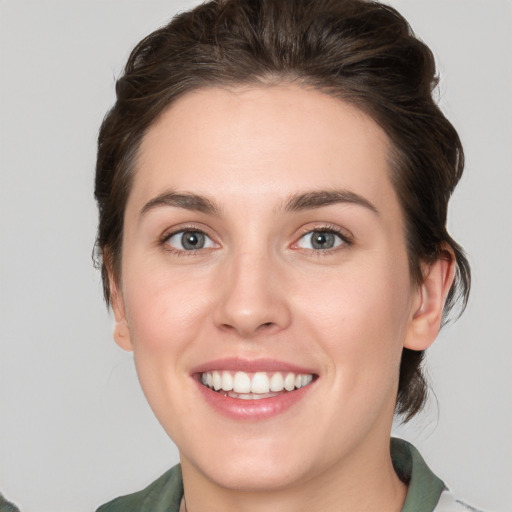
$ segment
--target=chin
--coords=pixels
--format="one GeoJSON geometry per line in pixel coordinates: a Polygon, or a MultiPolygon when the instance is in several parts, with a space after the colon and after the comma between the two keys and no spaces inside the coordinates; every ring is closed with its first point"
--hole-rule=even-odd
{"type": "Polygon", "coordinates": [[[188,458],[182,454],[182,465],[190,463],[210,481],[221,487],[246,492],[270,491],[277,490],[292,486],[305,478],[312,461],[304,460],[304,452],[298,447],[283,446],[282,442],[267,439],[259,443],[253,439],[250,443],[231,443],[223,446],[218,443],[211,445],[210,449],[200,452],[197,458],[193,456],[188,458]]]}
{"type": "Polygon", "coordinates": [[[223,464],[217,464],[214,470],[211,474],[206,474],[208,479],[225,488],[243,492],[278,491],[292,486],[304,478],[299,464],[279,463],[273,460],[262,461],[260,457],[247,460],[235,460],[227,461],[223,464]]]}

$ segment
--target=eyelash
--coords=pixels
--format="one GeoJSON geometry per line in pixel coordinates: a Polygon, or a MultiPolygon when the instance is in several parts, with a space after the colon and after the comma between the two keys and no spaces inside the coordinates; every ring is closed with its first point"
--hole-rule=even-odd
{"type": "Polygon", "coordinates": [[[309,254],[318,257],[325,257],[346,249],[353,245],[354,243],[353,237],[344,230],[342,230],[337,226],[329,224],[325,224],[323,225],[305,228],[291,248],[297,245],[304,237],[313,233],[329,233],[335,235],[340,238],[341,242],[339,245],[332,248],[322,249],[314,250],[316,249],[303,249],[308,251],[309,254]]]}
{"type": "Polygon", "coordinates": [[[159,244],[167,251],[171,253],[176,256],[182,257],[183,256],[193,256],[199,254],[204,248],[197,249],[185,250],[176,249],[168,244],[169,241],[172,237],[181,233],[183,234],[188,233],[197,233],[202,234],[215,243],[214,239],[203,229],[193,226],[181,226],[181,227],[170,232],[165,232],[159,240],[159,244]]]}
{"type": "MultiPolygon", "coordinates": [[[[347,248],[353,245],[353,237],[335,225],[325,224],[318,226],[310,227],[302,231],[295,242],[291,245],[292,249],[301,249],[297,245],[306,235],[314,233],[329,233],[337,236],[342,241],[339,245],[332,248],[322,249],[304,249],[310,254],[320,257],[326,256],[347,248]]],[[[165,232],[159,240],[159,244],[167,251],[178,256],[191,256],[199,254],[205,248],[186,250],[180,249],[176,249],[169,245],[169,241],[172,237],[181,233],[197,233],[202,234],[216,244],[215,240],[203,229],[193,226],[183,226],[170,232],[165,232]]]]}

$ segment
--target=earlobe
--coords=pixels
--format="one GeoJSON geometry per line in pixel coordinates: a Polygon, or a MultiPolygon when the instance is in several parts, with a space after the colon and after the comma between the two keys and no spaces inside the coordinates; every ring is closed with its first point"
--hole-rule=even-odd
{"type": "Polygon", "coordinates": [[[434,341],[440,329],[445,301],[455,277],[455,257],[451,248],[445,247],[436,261],[424,269],[425,275],[423,282],[417,290],[404,347],[418,351],[427,349],[434,341]]]}
{"type": "Polygon", "coordinates": [[[111,303],[115,321],[113,336],[116,343],[119,347],[127,351],[132,351],[132,346],[130,332],[127,322],[124,301],[118,284],[109,271],[109,283],[111,294],[111,303]]]}

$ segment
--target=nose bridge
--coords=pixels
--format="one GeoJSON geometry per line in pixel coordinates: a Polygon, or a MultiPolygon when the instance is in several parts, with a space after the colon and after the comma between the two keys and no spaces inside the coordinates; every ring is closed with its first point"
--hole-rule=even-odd
{"type": "Polygon", "coordinates": [[[216,324],[220,327],[234,330],[244,337],[250,337],[263,330],[268,331],[276,331],[286,327],[290,320],[290,314],[284,290],[280,285],[282,271],[276,257],[269,248],[260,242],[247,248],[235,251],[226,259],[224,271],[219,302],[217,306],[215,317],[216,324]]]}

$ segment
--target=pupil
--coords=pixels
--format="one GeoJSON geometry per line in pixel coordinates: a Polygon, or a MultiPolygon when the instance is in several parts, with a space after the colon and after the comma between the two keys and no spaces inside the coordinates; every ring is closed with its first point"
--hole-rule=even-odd
{"type": "Polygon", "coordinates": [[[312,246],[317,249],[328,249],[334,247],[334,234],[327,232],[314,232],[312,235],[312,246]]]}
{"type": "Polygon", "coordinates": [[[184,248],[190,250],[203,248],[204,244],[204,234],[197,232],[187,232],[182,235],[182,244],[184,248]]]}

